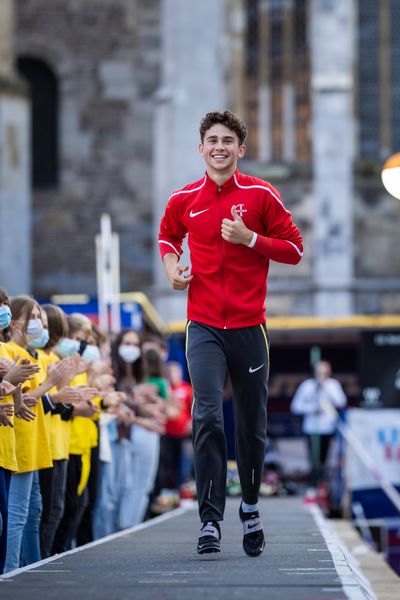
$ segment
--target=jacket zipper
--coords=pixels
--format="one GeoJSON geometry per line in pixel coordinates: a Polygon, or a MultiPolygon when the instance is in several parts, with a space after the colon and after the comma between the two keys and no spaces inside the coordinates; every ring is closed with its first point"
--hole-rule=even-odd
{"type": "Polygon", "coordinates": [[[223,251],[223,239],[220,231],[222,220],[222,189],[220,185],[217,189],[217,199],[218,205],[219,225],[218,223],[219,231],[219,245],[220,263],[221,285],[221,300],[222,308],[223,324],[224,324],[223,328],[227,330],[227,311],[225,289],[225,276],[224,272],[223,251]]]}

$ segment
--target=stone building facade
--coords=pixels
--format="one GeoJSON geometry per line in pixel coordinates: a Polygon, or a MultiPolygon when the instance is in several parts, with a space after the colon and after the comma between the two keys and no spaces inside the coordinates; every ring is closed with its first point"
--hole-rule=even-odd
{"type": "Polygon", "coordinates": [[[30,156],[29,134],[30,130],[30,108],[27,88],[18,76],[14,66],[15,17],[13,0],[5,0],[0,3],[0,232],[0,286],[5,287],[10,295],[29,291],[31,286],[31,197],[29,172],[30,156]]]}
{"type": "MultiPolygon", "coordinates": [[[[249,125],[247,160],[241,163],[244,170],[268,180],[280,190],[285,203],[293,212],[304,238],[305,257],[297,268],[271,263],[267,309],[269,315],[283,314],[337,316],[355,313],[398,313],[400,306],[399,252],[395,245],[400,223],[400,203],[386,193],[380,180],[380,167],[389,154],[396,151],[400,133],[400,124],[395,107],[398,100],[397,57],[400,50],[395,24],[400,20],[400,6],[391,0],[383,3],[365,2],[361,0],[240,0],[226,4],[225,33],[223,59],[230,55],[226,85],[229,107],[241,114],[249,125]]],[[[153,292],[160,308],[176,318],[184,313],[184,301],[169,291],[159,267],[153,292]]],[[[172,26],[162,31],[162,43],[168,52],[162,54],[169,63],[185,51],[184,40],[175,47],[176,57],[172,54],[170,39],[174,32],[172,26]]],[[[186,94],[190,94],[192,71],[189,67],[185,75],[181,73],[180,84],[186,94]]],[[[162,86],[168,89],[175,79],[163,71],[162,86]]],[[[191,100],[196,108],[202,104],[203,98],[192,95],[191,100]]],[[[213,44],[216,56],[219,40],[207,39],[207,47],[213,44]]],[[[164,161],[166,171],[174,160],[174,152],[164,161]]],[[[193,71],[197,72],[196,53],[193,49],[193,71]]],[[[169,114],[173,118],[175,104],[170,100],[169,114]]]]}
{"type": "Polygon", "coordinates": [[[284,193],[284,197],[293,204],[296,216],[305,234],[305,262],[287,281],[280,266],[274,264],[270,281],[270,293],[269,304],[271,309],[278,298],[296,314],[335,314],[334,292],[341,287],[347,296],[348,312],[365,314],[398,313],[400,306],[400,252],[397,248],[396,239],[400,224],[400,203],[384,190],[380,176],[383,162],[400,147],[400,99],[399,72],[400,40],[396,32],[400,22],[400,6],[396,1],[373,2],[358,0],[338,0],[332,3],[321,0],[247,0],[246,5],[248,22],[257,34],[246,38],[247,71],[245,77],[249,92],[246,99],[246,111],[252,123],[249,147],[254,167],[260,173],[279,171],[282,177],[272,180],[284,193]],[[330,313],[318,306],[318,298],[325,287],[330,313]],[[321,233],[330,237],[330,243],[324,246],[321,233]]]}
{"type": "Polygon", "coordinates": [[[33,186],[33,292],[41,298],[56,293],[96,293],[94,236],[99,230],[100,214],[110,212],[114,229],[120,234],[122,290],[140,289],[151,284],[152,262],[152,129],[154,97],[159,78],[159,2],[155,0],[58,0],[17,0],[16,5],[17,18],[16,54],[25,76],[29,77],[36,64],[44,64],[55,77],[57,92],[56,136],[58,161],[55,181],[33,186]]]}
{"type": "MultiPolygon", "coordinates": [[[[316,298],[321,289],[321,272],[329,278],[329,269],[317,265],[316,236],[321,217],[320,194],[316,185],[316,159],[313,154],[316,90],[323,95],[332,90],[326,83],[314,85],[316,47],[323,42],[323,27],[312,27],[315,18],[339,26],[345,18],[349,26],[346,39],[355,49],[354,62],[343,67],[357,76],[346,84],[352,106],[345,149],[354,168],[346,176],[346,199],[340,198],[349,215],[351,235],[341,259],[346,276],[345,291],[350,300],[347,313],[395,313],[400,311],[400,254],[397,240],[400,227],[400,203],[389,197],[380,184],[379,166],[390,151],[395,151],[398,122],[391,118],[384,94],[379,106],[383,112],[382,123],[389,123],[377,137],[383,142],[372,157],[363,156],[356,139],[365,140],[362,123],[374,123],[374,106],[368,113],[356,103],[368,94],[364,79],[377,89],[386,84],[387,74],[362,73],[365,47],[362,27],[372,19],[367,4],[359,0],[331,2],[320,0],[206,0],[194,3],[178,0],[15,0],[16,20],[14,51],[24,78],[34,80],[37,67],[50,71],[53,81],[56,130],[53,142],[57,153],[51,181],[33,184],[33,260],[32,291],[41,298],[57,293],[96,293],[94,239],[102,212],[110,212],[114,230],[119,233],[121,245],[121,290],[146,290],[165,319],[184,317],[184,298],[170,292],[161,270],[154,241],[159,217],[170,190],[196,177],[203,170],[194,147],[199,114],[226,106],[238,112],[249,124],[248,156],[241,167],[276,184],[304,235],[306,255],[296,270],[285,265],[271,264],[268,304],[268,314],[318,315],[316,298]]],[[[383,49],[393,41],[387,12],[380,16],[383,49]]],[[[332,167],[340,172],[341,148],[332,145],[332,167]]],[[[381,3],[392,8],[393,28],[399,16],[395,1],[381,3]]],[[[335,136],[335,123],[331,120],[325,134],[335,136]]],[[[328,189],[332,203],[343,192],[328,189]]],[[[336,93],[344,91],[340,78],[336,78],[336,93]]],[[[333,237],[338,223],[328,223],[333,237]]],[[[39,135],[38,151],[46,154],[39,135]]],[[[329,170],[329,149],[324,168],[329,170]]],[[[392,97],[394,108],[397,96],[394,89],[392,97]]],[[[344,314],[333,307],[331,314],[344,314]]]]}

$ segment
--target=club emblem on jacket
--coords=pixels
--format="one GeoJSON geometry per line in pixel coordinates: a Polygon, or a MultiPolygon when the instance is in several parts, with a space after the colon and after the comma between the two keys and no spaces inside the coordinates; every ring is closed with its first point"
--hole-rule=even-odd
{"type": "Polygon", "coordinates": [[[245,212],[246,214],[247,210],[246,208],[245,210],[244,204],[237,204],[236,206],[235,204],[235,209],[238,215],[242,218],[245,212]]]}

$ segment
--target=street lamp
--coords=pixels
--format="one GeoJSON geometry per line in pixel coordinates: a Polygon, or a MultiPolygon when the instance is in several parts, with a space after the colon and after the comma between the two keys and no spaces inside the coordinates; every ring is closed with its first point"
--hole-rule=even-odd
{"type": "Polygon", "coordinates": [[[391,195],[400,200],[400,152],[398,152],[389,157],[385,163],[382,170],[381,176],[383,184],[385,188],[391,195]]]}

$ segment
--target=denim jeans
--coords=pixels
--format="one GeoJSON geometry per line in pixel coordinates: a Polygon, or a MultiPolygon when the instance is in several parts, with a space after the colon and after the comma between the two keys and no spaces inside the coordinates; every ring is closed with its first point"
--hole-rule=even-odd
{"type": "Polygon", "coordinates": [[[160,447],[160,435],[139,426],[133,426],[131,436],[131,440],[123,444],[124,454],[122,462],[124,467],[121,471],[121,490],[119,510],[119,528],[124,529],[141,523],[145,517],[151,491],[154,485],[159,461],[160,447]]]}
{"type": "Polygon", "coordinates": [[[97,497],[93,517],[93,531],[94,539],[98,539],[117,531],[117,511],[119,492],[119,481],[120,477],[119,473],[121,468],[122,443],[115,441],[110,444],[112,457],[110,462],[100,462],[100,470],[97,497]]]}
{"type": "Polygon", "coordinates": [[[38,471],[26,472],[28,473],[12,474],[9,493],[9,501],[7,547],[6,559],[5,563],[4,572],[10,571],[20,567],[21,563],[21,553],[23,564],[29,564],[41,560],[39,530],[42,507],[42,502],[39,485],[38,471]]]}
{"type": "Polygon", "coordinates": [[[0,574],[3,573],[5,558],[6,558],[7,536],[8,512],[8,498],[11,475],[11,471],[5,469],[0,466],[0,574]]]}

